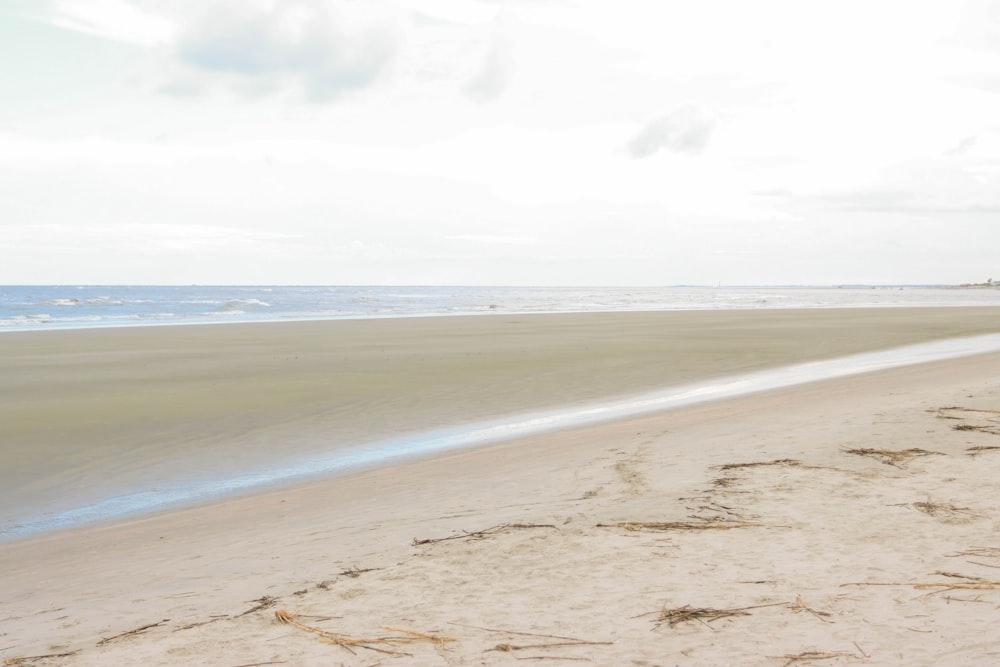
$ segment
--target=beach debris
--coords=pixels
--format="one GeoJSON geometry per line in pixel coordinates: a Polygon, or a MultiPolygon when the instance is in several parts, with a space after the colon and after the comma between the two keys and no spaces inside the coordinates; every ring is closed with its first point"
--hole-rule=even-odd
{"type": "MultiPolygon", "coordinates": [[[[572,637],[485,627],[455,622],[449,624],[510,636],[514,635],[560,640],[556,642],[539,643],[519,645],[507,642],[497,644],[486,651],[513,652],[521,650],[534,649],[560,648],[580,646],[611,646],[614,642],[586,640],[572,637]]],[[[520,659],[571,659],[558,656],[528,656],[520,659]]]]}
{"type": "Polygon", "coordinates": [[[862,656],[867,659],[871,659],[872,655],[864,650],[857,641],[853,641],[854,646],[856,647],[862,656]]]}
{"type": "Polygon", "coordinates": [[[174,633],[175,632],[191,629],[226,619],[231,617],[227,615],[218,615],[220,616],[215,616],[206,621],[195,622],[174,629],[174,633]]]}
{"type": "Polygon", "coordinates": [[[966,449],[967,454],[974,457],[984,452],[989,451],[1000,450],[1000,446],[973,446],[966,449]]]}
{"type": "Polygon", "coordinates": [[[571,642],[585,642],[588,640],[583,640],[578,638],[565,636],[512,630],[508,629],[492,628],[457,622],[451,622],[448,624],[462,627],[469,628],[495,633],[509,635],[515,635],[565,640],[571,642]]]}
{"type": "Polygon", "coordinates": [[[487,536],[508,530],[519,529],[527,529],[544,528],[557,529],[556,525],[548,524],[531,524],[509,523],[495,526],[481,530],[469,532],[465,531],[461,533],[441,538],[413,539],[412,545],[417,546],[437,543],[450,540],[467,539],[481,539],[487,536]]]}
{"type": "Polygon", "coordinates": [[[110,637],[104,638],[97,642],[97,646],[102,646],[113,641],[140,634],[145,632],[153,628],[161,626],[169,621],[171,619],[164,619],[159,622],[147,624],[131,630],[126,631],[110,637]]]}
{"type": "Polygon", "coordinates": [[[933,572],[935,574],[946,577],[963,579],[969,581],[984,581],[983,577],[979,577],[968,575],[964,575],[959,573],[947,571],[939,571],[941,570],[933,572]]]}
{"type": "Polygon", "coordinates": [[[724,476],[715,479],[711,482],[714,486],[722,488],[728,488],[732,486],[739,481],[738,478],[729,476],[724,476]]]}
{"type": "Polygon", "coordinates": [[[713,530],[725,530],[748,527],[759,527],[763,524],[740,521],[733,521],[721,518],[712,518],[694,522],[690,521],[656,522],[636,521],[629,521],[610,524],[596,524],[597,528],[621,528],[627,531],[651,531],[662,532],[680,530],[694,531],[713,530]]]}
{"type": "Polygon", "coordinates": [[[911,587],[918,590],[935,589],[941,589],[941,592],[952,590],[1000,590],[1000,581],[989,581],[978,577],[949,572],[938,571],[934,574],[951,578],[962,579],[962,581],[926,582],[858,582],[841,584],[841,586],[876,586],[911,587]]]}
{"type": "Polygon", "coordinates": [[[694,607],[688,605],[671,609],[664,608],[658,612],[651,612],[657,615],[653,622],[657,628],[665,624],[671,628],[683,623],[699,622],[714,630],[709,624],[713,621],[728,617],[749,616],[749,610],[782,605],[787,603],[772,603],[768,604],[723,609],[694,607]]]}
{"type": "MultiPolygon", "coordinates": [[[[728,517],[735,517],[740,520],[747,518],[733,507],[727,506],[714,501],[710,501],[699,505],[685,505],[685,508],[694,512],[706,512],[715,513],[708,517],[697,515],[689,515],[689,518],[705,521],[733,520],[728,517]]],[[[681,498],[682,501],[687,499],[681,498]]]]}
{"type": "Polygon", "coordinates": [[[591,658],[564,656],[547,656],[541,655],[539,656],[528,656],[515,658],[520,661],[535,660],[550,660],[569,661],[592,662],[591,658]]]}
{"type": "Polygon", "coordinates": [[[943,453],[926,450],[919,448],[912,448],[900,450],[875,449],[871,448],[845,448],[843,451],[848,454],[873,458],[881,463],[902,469],[904,465],[914,458],[919,457],[935,455],[944,455],[943,453]]]}
{"type": "Polygon", "coordinates": [[[234,618],[238,618],[273,606],[277,603],[278,599],[268,595],[262,597],[251,601],[252,602],[257,602],[258,604],[251,608],[235,616],[234,618]]]}
{"type": "Polygon", "coordinates": [[[912,504],[914,508],[928,515],[947,523],[966,523],[978,518],[983,518],[983,516],[966,507],[959,507],[949,503],[937,503],[929,500],[922,502],[916,502],[912,504]]]}
{"type": "MultiPolygon", "coordinates": [[[[969,556],[977,558],[1000,558],[1000,548],[994,547],[972,547],[963,551],[952,554],[948,554],[947,557],[964,557],[969,556]]],[[[966,561],[972,564],[990,568],[998,568],[1000,565],[976,562],[978,561],[966,561]]]]}
{"type": "Polygon", "coordinates": [[[939,417],[949,419],[957,419],[959,418],[946,413],[957,412],[968,412],[990,414],[1000,415],[1000,410],[990,409],[984,409],[968,408],[960,406],[949,406],[927,411],[936,413],[939,417]]]}
{"type": "Polygon", "coordinates": [[[412,655],[389,647],[408,644],[424,641],[439,644],[456,641],[456,638],[444,636],[439,634],[386,626],[381,629],[402,634],[380,636],[369,638],[356,637],[305,624],[298,620],[299,615],[285,610],[275,610],[275,618],[281,623],[291,625],[300,629],[318,635],[322,641],[344,648],[354,654],[353,648],[361,648],[389,655],[406,656],[412,655]]]}
{"type": "Polygon", "coordinates": [[[6,666],[10,666],[19,665],[40,660],[43,660],[55,658],[70,657],[76,655],[80,650],[75,651],[31,656],[8,658],[5,659],[3,664],[6,666]]]}
{"type": "Polygon", "coordinates": [[[786,458],[767,461],[725,464],[717,466],[712,466],[713,468],[725,471],[745,468],[767,466],[787,466],[794,467],[802,465],[801,460],[786,458]]]}
{"type": "Polygon", "coordinates": [[[365,573],[379,570],[383,568],[359,568],[355,565],[338,573],[338,576],[353,578],[356,578],[365,573]]]}
{"type": "MultiPolygon", "coordinates": [[[[966,408],[958,406],[951,406],[929,411],[935,413],[938,418],[954,420],[963,420],[967,416],[959,416],[954,413],[975,413],[979,415],[1000,415],[1000,410],[966,408]]],[[[990,423],[984,424],[974,424],[964,423],[953,425],[951,429],[961,431],[978,431],[996,435],[1000,435],[1000,418],[993,416],[985,416],[984,419],[990,423]]]]}
{"type": "Polygon", "coordinates": [[[970,424],[959,424],[951,426],[953,430],[964,431],[974,431],[987,433],[996,435],[1000,435],[1000,428],[993,426],[970,424]]]}
{"type": "Polygon", "coordinates": [[[791,655],[777,656],[773,656],[774,659],[786,660],[784,667],[800,663],[817,661],[845,657],[850,657],[854,656],[854,652],[807,651],[802,653],[791,655]]]}
{"type": "Polygon", "coordinates": [[[829,612],[821,611],[809,607],[804,601],[801,595],[797,595],[795,603],[789,606],[795,612],[808,612],[824,623],[828,623],[833,622],[824,618],[833,615],[829,612]]]}
{"type": "Polygon", "coordinates": [[[579,646],[613,645],[613,642],[600,642],[579,640],[581,641],[568,641],[547,643],[520,645],[505,643],[498,644],[492,648],[486,650],[488,651],[512,652],[521,650],[534,649],[561,648],[579,646]]]}

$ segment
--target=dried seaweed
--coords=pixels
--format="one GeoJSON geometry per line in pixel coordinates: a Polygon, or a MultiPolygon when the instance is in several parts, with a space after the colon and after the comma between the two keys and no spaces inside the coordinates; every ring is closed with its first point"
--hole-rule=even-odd
{"type": "Polygon", "coordinates": [[[884,464],[896,467],[901,468],[913,458],[934,455],[944,455],[944,453],[925,450],[920,448],[912,448],[901,450],[894,450],[863,448],[849,448],[844,450],[845,453],[855,455],[873,458],[884,464]]]}
{"type": "Polygon", "coordinates": [[[517,631],[506,629],[492,628],[456,622],[451,622],[448,624],[453,625],[496,633],[510,635],[514,635],[536,637],[554,639],[559,639],[571,642],[586,642],[587,640],[566,636],[517,631]]]}
{"type": "Polygon", "coordinates": [[[148,630],[162,625],[171,619],[164,619],[158,622],[149,624],[111,636],[112,637],[102,638],[97,644],[97,646],[102,646],[110,642],[127,637],[143,633],[148,630]]]}
{"type": "Polygon", "coordinates": [[[964,431],[974,431],[997,435],[1000,435],[1000,428],[993,426],[969,424],[958,424],[951,427],[953,430],[964,431]]]}
{"type": "Polygon", "coordinates": [[[791,605],[792,610],[795,612],[800,612],[804,611],[811,614],[821,621],[827,623],[832,622],[824,618],[833,615],[829,612],[821,611],[811,608],[806,604],[801,596],[797,596],[795,604],[791,605]]]}
{"type": "Polygon", "coordinates": [[[582,641],[568,641],[539,644],[517,645],[506,643],[498,644],[492,648],[487,650],[487,652],[493,651],[508,652],[531,649],[542,649],[559,647],[560,648],[582,646],[613,645],[613,642],[608,642],[582,641]]]}
{"type": "Polygon", "coordinates": [[[352,567],[344,570],[338,573],[340,577],[341,576],[353,578],[357,578],[364,573],[375,571],[382,569],[383,568],[367,568],[361,569],[356,566],[352,566],[352,567]]]}
{"type": "Polygon", "coordinates": [[[979,454],[987,451],[1000,450],[1000,446],[972,446],[974,447],[969,447],[965,450],[970,454],[967,455],[975,457],[979,454]]]}
{"type": "Polygon", "coordinates": [[[612,524],[597,524],[596,527],[603,528],[621,528],[627,531],[650,531],[663,532],[679,530],[684,531],[725,530],[748,527],[759,527],[763,524],[738,521],[732,521],[719,518],[694,522],[680,521],[666,522],[652,522],[636,521],[620,522],[612,524]]]}
{"type": "Polygon", "coordinates": [[[713,466],[713,468],[725,471],[730,470],[766,466],[787,466],[794,467],[802,465],[802,461],[787,458],[768,461],[726,464],[718,466],[713,466]]]}
{"type": "Polygon", "coordinates": [[[933,517],[949,523],[966,523],[982,516],[969,508],[963,507],[959,507],[949,503],[938,503],[930,501],[912,503],[913,507],[926,514],[933,517]]]}
{"type": "Polygon", "coordinates": [[[227,615],[222,615],[220,616],[216,616],[207,621],[203,621],[191,623],[174,629],[173,632],[176,632],[186,630],[220,621],[231,617],[227,615]]]}
{"type": "Polygon", "coordinates": [[[277,603],[278,599],[271,596],[266,595],[262,597],[251,601],[259,603],[251,608],[235,616],[234,618],[238,618],[273,606],[277,603]]]}
{"type": "Polygon", "coordinates": [[[3,664],[6,666],[10,666],[19,665],[40,660],[56,658],[70,657],[76,655],[80,651],[75,651],[31,656],[8,658],[5,659],[3,664]]]}
{"type": "Polygon", "coordinates": [[[432,544],[450,540],[465,539],[480,539],[493,534],[511,529],[523,529],[544,528],[557,529],[556,525],[548,524],[501,524],[482,530],[462,533],[441,538],[434,538],[422,539],[414,538],[412,542],[413,546],[432,544]]]}
{"type": "Polygon", "coordinates": [[[842,584],[842,586],[876,586],[911,587],[918,590],[935,589],[951,590],[955,589],[960,590],[1000,590],[1000,581],[989,581],[980,579],[973,577],[966,577],[967,581],[953,582],[855,582],[842,584]]]}
{"type": "Polygon", "coordinates": [[[946,411],[975,412],[978,413],[992,414],[996,414],[1000,415],[1000,410],[968,408],[959,406],[948,406],[933,410],[929,410],[936,413],[944,418],[950,418],[943,414],[946,411]]]}
{"type": "Polygon", "coordinates": [[[948,554],[948,557],[953,557],[970,556],[982,558],[1000,558],[1000,548],[996,547],[971,547],[966,550],[952,554],[948,554]]]}
{"type": "Polygon", "coordinates": [[[663,609],[657,613],[657,617],[654,621],[657,628],[665,624],[672,628],[682,623],[699,622],[709,627],[711,622],[723,618],[743,616],[748,616],[750,610],[780,605],[785,603],[767,604],[725,609],[709,608],[698,608],[688,605],[671,609],[663,609]]]}
{"type": "Polygon", "coordinates": [[[412,630],[399,628],[387,627],[382,629],[403,634],[381,636],[368,638],[356,637],[305,624],[297,620],[298,615],[292,613],[285,610],[276,610],[275,617],[278,621],[317,635],[325,642],[340,646],[353,653],[353,648],[361,648],[389,655],[404,656],[410,656],[411,654],[385,647],[409,644],[421,641],[428,641],[437,644],[456,641],[455,638],[412,630]]]}
{"type": "Polygon", "coordinates": [[[784,663],[784,667],[786,667],[802,662],[807,662],[823,660],[842,657],[850,657],[855,654],[852,652],[836,652],[814,651],[807,651],[802,653],[793,655],[776,656],[777,659],[788,660],[784,663]]]}

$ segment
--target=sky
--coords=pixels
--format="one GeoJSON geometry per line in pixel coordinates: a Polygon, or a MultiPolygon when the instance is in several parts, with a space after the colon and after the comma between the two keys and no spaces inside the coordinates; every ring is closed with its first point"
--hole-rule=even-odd
{"type": "Polygon", "coordinates": [[[711,285],[952,284],[1000,279],[1000,0],[837,0],[700,0],[0,0],[0,284],[276,284],[711,285]]]}

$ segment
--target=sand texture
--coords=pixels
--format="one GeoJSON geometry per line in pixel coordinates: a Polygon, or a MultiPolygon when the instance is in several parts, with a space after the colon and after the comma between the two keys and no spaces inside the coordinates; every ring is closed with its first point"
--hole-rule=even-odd
{"type": "Polygon", "coordinates": [[[523,439],[128,521],[9,542],[0,551],[0,661],[37,665],[463,665],[554,664],[680,665],[997,664],[1000,642],[992,631],[1000,598],[1000,501],[995,480],[1000,458],[1000,354],[988,354],[820,382],[523,439]]]}

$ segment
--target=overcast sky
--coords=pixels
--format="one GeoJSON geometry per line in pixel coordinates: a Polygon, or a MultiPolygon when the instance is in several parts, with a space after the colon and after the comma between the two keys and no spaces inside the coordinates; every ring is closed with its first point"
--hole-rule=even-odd
{"type": "Polygon", "coordinates": [[[2,0],[0,9],[0,283],[576,284],[580,285],[942,283],[1000,280],[1000,0],[729,1],[609,0],[2,0]]]}

